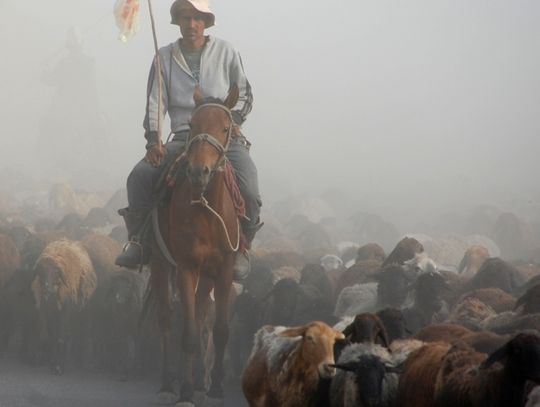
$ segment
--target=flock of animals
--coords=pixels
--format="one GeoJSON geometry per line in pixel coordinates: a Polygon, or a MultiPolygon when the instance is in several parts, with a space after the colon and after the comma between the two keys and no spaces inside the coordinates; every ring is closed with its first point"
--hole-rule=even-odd
{"type": "MultiPolygon", "coordinates": [[[[283,205],[267,215],[268,224],[257,239],[253,248],[252,272],[244,282],[234,285],[227,359],[229,381],[240,384],[249,406],[380,406],[397,407],[448,406],[540,406],[540,263],[534,225],[521,222],[515,215],[502,213],[492,218],[491,231],[479,230],[475,236],[454,234],[439,239],[417,234],[402,235],[390,224],[373,215],[359,214],[346,219],[347,228],[324,217],[298,215],[283,205]]],[[[22,363],[49,365],[54,374],[68,374],[73,365],[113,372],[124,379],[157,372],[161,361],[155,311],[145,296],[149,273],[117,268],[113,263],[125,240],[125,230],[117,224],[113,209],[121,206],[118,194],[103,206],[81,211],[74,194],[58,186],[48,195],[49,211],[30,215],[24,210],[4,211],[0,219],[0,354],[16,351],[22,363]]],[[[172,343],[180,343],[181,316],[178,295],[173,295],[173,306],[176,311],[172,343]]],[[[205,364],[212,364],[211,328],[204,334],[205,364]]],[[[179,350],[172,365],[179,367],[183,361],[179,350]]],[[[489,217],[484,211],[482,220],[484,227],[489,217]]]]}

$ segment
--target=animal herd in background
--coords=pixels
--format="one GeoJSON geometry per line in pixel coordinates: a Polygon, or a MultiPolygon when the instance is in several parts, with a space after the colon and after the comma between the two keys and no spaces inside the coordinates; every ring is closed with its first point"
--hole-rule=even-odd
{"type": "MultiPolygon", "coordinates": [[[[500,215],[493,234],[507,248],[501,254],[513,250],[524,257],[501,258],[493,240],[476,238],[465,248],[461,243],[459,258],[443,254],[442,245],[418,235],[396,236],[388,256],[383,246],[373,241],[355,245],[336,241],[336,227],[294,216],[282,224],[274,220],[254,245],[252,271],[244,283],[236,285],[231,309],[230,336],[227,359],[228,377],[240,383],[250,406],[415,406],[540,406],[540,289],[540,270],[529,234],[520,240],[525,247],[517,247],[503,232],[513,217],[500,215]]],[[[124,379],[157,371],[161,360],[154,311],[144,297],[149,273],[119,269],[113,264],[125,238],[104,207],[88,211],[85,217],[70,212],[58,219],[3,219],[0,237],[0,354],[16,350],[24,364],[48,364],[55,374],[69,373],[71,366],[89,367],[114,372],[124,379]]],[[[181,340],[179,300],[175,294],[172,305],[176,312],[172,340],[181,340]]],[[[180,367],[182,357],[175,354],[173,366],[180,367]]],[[[208,346],[206,361],[211,364],[212,348],[208,346]]],[[[376,231],[372,217],[366,225],[376,231]]],[[[388,237],[389,224],[381,224],[388,237]]]]}

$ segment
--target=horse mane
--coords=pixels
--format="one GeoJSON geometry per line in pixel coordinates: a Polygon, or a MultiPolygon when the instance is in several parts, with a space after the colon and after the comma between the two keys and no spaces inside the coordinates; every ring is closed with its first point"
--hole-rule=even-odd
{"type": "Polygon", "coordinates": [[[224,105],[224,101],[218,98],[212,97],[205,97],[200,103],[196,104],[196,108],[197,107],[207,104],[217,104],[225,106],[224,105]]]}

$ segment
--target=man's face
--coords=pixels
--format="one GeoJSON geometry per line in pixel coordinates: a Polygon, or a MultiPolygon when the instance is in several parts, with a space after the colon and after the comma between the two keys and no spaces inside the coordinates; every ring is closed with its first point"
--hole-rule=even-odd
{"type": "Polygon", "coordinates": [[[199,12],[196,10],[188,10],[182,12],[179,17],[179,23],[181,32],[184,39],[194,42],[203,38],[204,37],[205,23],[205,18],[204,14],[199,12]]]}

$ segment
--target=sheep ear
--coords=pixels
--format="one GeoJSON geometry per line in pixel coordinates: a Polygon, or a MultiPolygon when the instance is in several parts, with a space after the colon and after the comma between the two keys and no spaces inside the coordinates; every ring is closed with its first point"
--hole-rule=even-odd
{"type": "Polygon", "coordinates": [[[458,273],[461,274],[464,270],[468,261],[469,256],[468,252],[466,252],[463,257],[458,267],[458,273]]]}
{"type": "Polygon", "coordinates": [[[239,98],[239,90],[238,86],[235,84],[233,85],[232,85],[229,91],[229,93],[225,101],[224,100],[224,105],[230,109],[231,109],[236,105],[239,98]]]}
{"type": "Polygon", "coordinates": [[[304,336],[308,328],[308,326],[306,325],[302,325],[304,326],[301,326],[289,328],[285,330],[280,333],[280,336],[285,337],[291,337],[304,336]]]}
{"type": "Polygon", "coordinates": [[[346,337],[345,336],[343,332],[335,331],[334,330],[335,334],[335,339],[336,341],[340,341],[345,340],[346,337]]]}
{"type": "Polygon", "coordinates": [[[343,333],[344,337],[348,337],[353,334],[354,323],[351,323],[344,329],[342,333],[343,333]]]}
{"type": "Polygon", "coordinates": [[[494,351],[480,366],[481,369],[485,369],[490,367],[495,363],[501,361],[507,357],[509,352],[509,345],[508,343],[506,344],[500,348],[494,351]]]}
{"type": "Polygon", "coordinates": [[[516,310],[519,306],[523,305],[527,302],[528,298],[528,292],[523,295],[517,300],[513,309],[516,310]]]}
{"type": "Polygon", "coordinates": [[[384,347],[389,348],[389,341],[387,333],[385,328],[380,319],[377,323],[378,331],[376,337],[380,339],[384,347]]]}

